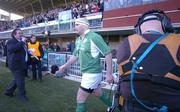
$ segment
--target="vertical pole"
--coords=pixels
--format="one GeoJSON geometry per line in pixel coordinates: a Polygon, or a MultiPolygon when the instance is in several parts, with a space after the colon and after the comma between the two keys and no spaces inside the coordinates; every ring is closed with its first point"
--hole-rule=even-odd
{"type": "Polygon", "coordinates": [[[52,7],[54,10],[54,5],[53,0],[51,0],[52,7]]]}
{"type": "Polygon", "coordinates": [[[35,15],[35,12],[32,4],[31,3],[32,12],[33,10],[33,15],[35,15]]]}
{"type": "Polygon", "coordinates": [[[9,12],[9,20],[11,20],[11,12],[9,12]]]}
{"type": "Polygon", "coordinates": [[[40,0],[39,1],[41,9],[41,11],[42,13],[44,9],[43,8],[42,1],[40,0]]]}
{"type": "Polygon", "coordinates": [[[26,7],[23,8],[24,12],[24,18],[26,16],[27,12],[25,8],[26,7]]]}
{"type": "Polygon", "coordinates": [[[65,0],[65,3],[67,7],[67,0],[65,0]]]}

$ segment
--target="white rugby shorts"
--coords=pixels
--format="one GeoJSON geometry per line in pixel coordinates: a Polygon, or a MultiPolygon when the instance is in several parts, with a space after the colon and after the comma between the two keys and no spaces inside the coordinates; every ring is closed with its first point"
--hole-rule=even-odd
{"type": "Polygon", "coordinates": [[[82,76],[81,87],[88,89],[96,89],[100,84],[102,80],[102,73],[83,73],[82,76]]]}

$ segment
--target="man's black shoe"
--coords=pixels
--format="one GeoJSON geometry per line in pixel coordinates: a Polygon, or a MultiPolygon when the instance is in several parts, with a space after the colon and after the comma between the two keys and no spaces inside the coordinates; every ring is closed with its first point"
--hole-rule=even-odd
{"type": "Polygon", "coordinates": [[[31,79],[31,81],[34,81],[38,79],[36,79],[31,79]]]}
{"type": "Polygon", "coordinates": [[[4,95],[11,97],[15,96],[12,94],[14,93],[9,93],[5,92],[4,95]]]}
{"type": "Polygon", "coordinates": [[[19,96],[19,100],[23,102],[27,102],[28,100],[29,99],[25,96],[19,96]]]}
{"type": "Polygon", "coordinates": [[[31,78],[27,75],[24,77],[29,78],[31,78]]]}

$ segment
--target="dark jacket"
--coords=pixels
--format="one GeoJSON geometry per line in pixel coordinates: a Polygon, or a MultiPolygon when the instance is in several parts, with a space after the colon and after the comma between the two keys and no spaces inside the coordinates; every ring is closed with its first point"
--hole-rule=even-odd
{"type": "MultiPolygon", "coordinates": [[[[180,112],[180,107],[178,106],[180,103],[180,85],[179,81],[180,67],[180,60],[177,58],[180,57],[179,51],[180,53],[179,40],[180,40],[179,35],[174,34],[170,34],[165,38],[161,40],[143,60],[138,66],[135,72],[133,83],[136,96],[142,101],[148,102],[149,104],[153,104],[164,105],[174,112],[180,112]]],[[[160,34],[145,34],[141,36],[139,35],[134,35],[130,36],[124,40],[120,46],[119,46],[117,54],[119,72],[121,76],[121,84],[120,82],[121,94],[124,99],[132,100],[136,100],[135,99],[132,94],[131,87],[132,87],[130,81],[131,77],[130,76],[133,63],[133,61],[137,61],[137,59],[141,56],[151,43],[161,36],[160,34]]]]}
{"type": "Polygon", "coordinates": [[[18,70],[27,69],[27,62],[25,61],[26,53],[24,46],[25,46],[25,43],[21,41],[20,43],[17,39],[13,38],[9,40],[7,44],[7,51],[8,65],[9,69],[15,71],[13,70],[18,70]]]}

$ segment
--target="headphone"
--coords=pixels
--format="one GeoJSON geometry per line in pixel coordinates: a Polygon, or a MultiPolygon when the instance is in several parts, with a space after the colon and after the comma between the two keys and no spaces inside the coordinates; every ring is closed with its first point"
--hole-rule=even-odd
{"type": "Polygon", "coordinates": [[[138,34],[142,34],[141,33],[140,25],[145,22],[151,20],[159,20],[161,22],[163,31],[165,32],[163,33],[173,33],[173,29],[171,21],[169,17],[161,10],[153,9],[154,10],[149,10],[151,11],[146,12],[140,16],[137,23],[134,27],[135,28],[135,32],[138,34]],[[151,16],[154,18],[144,19],[149,16],[151,16]]]}

